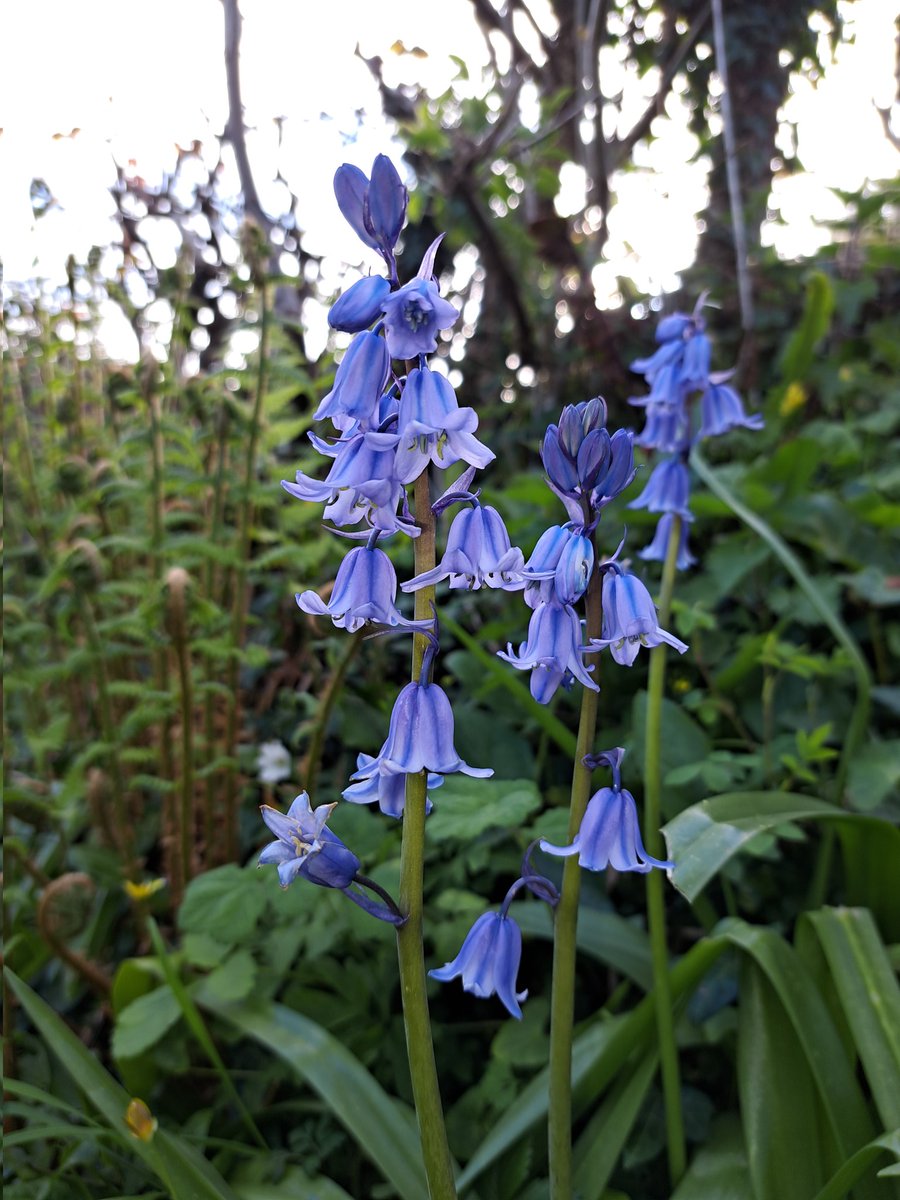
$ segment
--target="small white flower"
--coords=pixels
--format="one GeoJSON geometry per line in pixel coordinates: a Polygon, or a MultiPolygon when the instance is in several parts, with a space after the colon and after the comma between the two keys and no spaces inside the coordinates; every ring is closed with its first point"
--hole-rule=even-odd
{"type": "Polygon", "coordinates": [[[256,764],[260,781],[265,784],[275,784],[290,777],[292,770],[292,762],[290,752],[278,739],[260,744],[256,764]]]}

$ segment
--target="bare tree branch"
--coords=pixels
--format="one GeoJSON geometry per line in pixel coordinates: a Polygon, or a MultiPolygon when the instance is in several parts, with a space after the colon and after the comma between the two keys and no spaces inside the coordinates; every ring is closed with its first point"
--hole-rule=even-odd
{"type": "Polygon", "coordinates": [[[251,216],[268,235],[272,223],[262,208],[250,167],[246,146],[243,104],[241,97],[239,65],[239,52],[242,20],[237,0],[222,0],[225,20],[225,59],[228,101],[228,118],[222,139],[230,143],[234,151],[244,202],[245,213],[251,216]]]}
{"type": "Polygon", "coordinates": [[[630,153],[638,141],[647,135],[654,119],[659,113],[670,90],[675,77],[689,52],[698,39],[710,16],[710,5],[708,2],[679,42],[675,50],[663,67],[657,92],[629,132],[622,138],[617,138],[612,142],[614,148],[612,167],[617,168],[630,153]]]}

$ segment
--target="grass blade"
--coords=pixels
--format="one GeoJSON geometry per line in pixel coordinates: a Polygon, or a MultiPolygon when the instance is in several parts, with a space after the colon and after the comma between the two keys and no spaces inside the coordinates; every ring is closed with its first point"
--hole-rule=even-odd
{"type": "Polygon", "coordinates": [[[237,1200],[233,1192],[211,1164],[197,1151],[175,1135],[159,1128],[148,1142],[131,1136],[125,1124],[125,1115],[131,1098],[52,1009],[16,975],[6,967],[5,976],[7,983],[47,1045],[91,1103],[102,1115],[122,1146],[141,1157],[172,1194],[174,1200],[237,1200]]]}
{"type": "Polygon", "coordinates": [[[576,1194],[583,1200],[601,1200],[625,1143],[630,1134],[658,1068],[659,1052],[654,1048],[633,1067],[626,1066],[613,1090],[590,1120],[574,1148],[574,1180],[576,1194]]]}
{"type": "Polygon", "coordinates": [[[268,1150],[266,1142],[236,1089],[229,1073],[197,1007],[180,978],[170,958],[157,925],[153,918],[148,915],[146,922],[151,941],[166,980],[191,1031],[216,1071],[227,1093],[234,1103],[252,1137],[263,1150],[268,1150]]]}
{"type": "Polygon", "coordinates": [[[876,1132],[863,1094],[830,1013],[812,975],[799,955],[785,940],[772,930],[751,926],[739,920],[727,920],[717,927],[716,933],[727,937],[750,957],[764,974],[781,1004],[804,1055],[826,1117],[829,1132],[838,1152],[837,1162],[843,1160],[871,1140],[876,1132]]]}
{"type": "MultiPolygon", "coordinates": [[[[581,1108],[601,1094],[619,1069],[635,1051],[648,1048],[655,1026],[654,998],[651,992],[627,1015],[599,1021],[576,1039],[573,1048],[573,1102],[576,1109],[581,1108]]],[[[460,1193],[538,1123],[546,1117],[548,1104],[547,1081],[548,1072],[544,1069],[527,1085],[518,1099],[499,1120],[478,1148],[456,1183],[460,1193]]],[[[724,938],[707,938],[695,945],[671,970],[671,994],[673,1003],[690,993],[728,944],[724,938]]]]}
{"type": "MultiPolygon", "coordinates": [[[[842,1166],[820,1192],[815,1196],[813,1200],[842,1200],[852,1188],[856,1187],[859,1182],[885,1153],[891,1153],[900,1161],[900,1130],[895,1130],[875,1139],[859,1150],[849,1159],[842,1166]]],[[[892,1168],[878,1172],[882,1175],[893,1174],[892,1168]]]]}
{"type": "Polygon", "coordinates": [[[865,909],[826,909],[807,915],[820,940],[880,1116],[887,1130],[900,1129],[900,989],[871,914],[865,909]]]}
{"type": "Polygon", "coordinates": [[[414,1116],[384,1091],[380,1085],[348,1050],[319,1025],[281,1005],[224,1004],[207,999],[204,1005],[246,1035],[255,1039],[281,1058],[317,1092],[404,1200],[421,1200],[427,1189],[414,1116]]]}
{"type": "Polygon", "coordinates": [[[742,964],[738,1036],[738,1084],[749,1166],[756,1196],[770,1200],[791,1200],[814,1195],[823,1185],[826,1148],[820,1136],[815,1087],[809,1066],[793,1027],[776,992],[760,967],[748,956],[742,964]]]}

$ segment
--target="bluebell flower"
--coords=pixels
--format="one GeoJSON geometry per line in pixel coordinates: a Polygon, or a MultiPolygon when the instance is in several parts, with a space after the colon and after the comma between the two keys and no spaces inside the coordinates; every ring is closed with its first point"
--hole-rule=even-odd
{"type": "Polygon", "coordinates": [[[583,661],[583,655],[588,649],[584,646],[580,621],[572,606],[561,606],[551,602],[543,602],[536,608],[531,617],[526,641],[521,644],[517,656],[510,645],[498,655],[517,669],[531,671],[530,688],[532,696],[540,703],[548,704],[560,685],[570,687],[574,678],[592,690],[599,691],[583,661]]]}
{"type": "Polygon", "coordinates": [[[393,250],[405,219],[408,197],[408,193],[391,161],[385,155],[378,155],[374,161],[370,181],[360,169],[350,164],[344,164],[338,168],[334,178],[334,191],[341,212],[363,242],[381,253],[393,272],[393,250]]]}
{"type": "Polygon", "coordinates": [[[418,530],[411,521],[397,517],[397,506],[405,496],[405,489],[395,473],[395,456],[398,439],[395,434],[366,431],[338,441],[332,449],[334,461],[325,481],[312,480],[298,470],[295,482],[282,481],[282,487],[290,494],[300,499],[326,503],[325,516],[340,527],[364,520],[372,527],[388,533],[401,529],[412,536],[417,535],[418,530]]]}
{"type": "Polygon", "coordinates": [[[701,424],[698,434],[699,439],[721,435],[736,427],[743,427],[753,430],[763,429],[764,421],[761,414],[746,415],[740,398],[735,390],[724,383],[711,383],[701,396],[701,424]]]}
{"type": "MultiPolygon", "coordinates": [[[[652,541],[638,553],[641,558],[648,561],[665,561],[671,532],[672,523],[675,514],[667,513],[660,518],[652,541]]],[[[688,546],[687,522],[682,521],[676,563],[677,569],[681,571],[686,570],[695,564],[696,559],[691,553],[688,546]]]]}
{"type": "Polygon", "coordinates": [[[535,609],[540,603],[553,601],[556,597],[555,580],[556,570],[563,552],[572,536],[572,523],[565,525],[553,525],[543,532],[521,571],[526,583],[524,598],[529,607],[535,609]]]}
{"type": "MultiPolygon", "coordinates": [[[[361,753],[357,757],[357,769],[351,777],[351,784],[341,793],[344,799],[353,803],[361,804],[378,803],[381,812],[395,818],[403,817],[407,773],[385,770],[380,758],[361,753]]],[[[444,783],[443,775],[429,771],[426,781],[427,790],[434,790],[444,783]]],[[[426,815],[433,808],[431,800],[426,798],[426,815]]]]}
{"type": "Polygon", "coordinates": [[[495,994],[513,1017],[522,1018],[520,1003],[527,998],[527,991],[516,992],[516,982],[521,956],[521,932],[515,921],[503,912],[488,912],[478,918],[466,937],[457,957],[441,968],[429,971],[430,976],[440,981],[448,981],[461,975],[463,988],[477,997],[485,998],[495,994]]]}
{"type": "Polygon", "coordinates": [[[384,299],[382,305],[386,337],[391,356],[398,359],[414,359],[434,352],[437,347],[437,333],[453,325],[459,315],[458,309],[440,296],[433,270],[435,254],[443,234],[429,248],[423,259],[416,277],[384,299]]]}
{"type": "Polygon", "coordinates": [[[445,376],[424,368],[415,368],[408,375],[400,400],[397,428],[399,440],[396,456],[396,472],[402,483],[410,483],[418,477],[431,461],[442,470],[460,460],[480,469],[488,465],[496,456],[473,435],[478,423],[477,416],[472,408],[460,408],[453,388],[445,376]]]}
{"type": "Polygon", "coordinates": [[[383,300],[382,306],[387,343],[392,357],[399,359],[415,359],[420,355],[432,354],[437,348],[437,333],[451,326],[460,314],[454,306],[440,297],[437,286],[433,281],[415,278],[383,300]]]}
{"type": "Polygon", "coordinates": [[[369,422],[378,407],[390,374],[390,356],[384,339],[375,333],[365,331],[356,335],[347,349],[337,369],[332,389],[323,399],[314,415],[315,420],[330,418],[338,429],[345,430],[355,422],[369,422]]]}
{"type": "MultiPolygon", "coordinates": [[[[400,773],[412,774],[423,770],[443,775],[457,773],[483,778],[493,775],[493,768],[473,768],[460,758],[454,744],[454,718],[449,699],[440,685],[419,680],[407,684],[400,692],[393,706],[387,738],[376,760],[380,771],[393,774],[400,773]]],[[[423,666],[422,678],[427,672],[423,666]]]]}
{"type": "Polygon", "coordinates": [[[690,473],[686,463],[679,457],[670,457],[659,462],[653,470],[641,494],[627,506],[633,509],[646,509],[652,513],[667,512],[677,513],[686,520],[693,520],[689,509],[690,487],[690,473]]]}
{"type": "Polygon", "coordinates": [[[387,555],[374,544],[351,548],[340,565],[328,604],[316,592],[311,590],[296,594],[296,602],[302,610],[313,615],[329,616],[336,627],[353,632],[368,623],[422,630],[432,627],[433,620],[417,621],[404,618],[396,608],[397,579],[394,567],[387,555]]]}
{"type": "Polygon", "coordinates": [[[524,565],[524,557],[520,548],[512,547],[504,522],[495,508],[475,502],[471,507],[464,507],[458,512],[450,526],[446,549],[437,567],[402,584],[402,590],[408,592],[436,584],[449,576],[451,589],[477,590],[483,585],[508,591],[521,590],[525,585],[520,573],[524,565]]]}
{"type": "Polygon", "coordinates": [[[591,645],[597,648],[609,647],[614,660],[623,665],[632,665],[641,647],[651,648],[661,643],[667,643],[681,654],[689,647],[677,638],[659,627],[656,609],[647,589],[636,576],[623,572],[616,563],[605,564],[606,573],[602,591],[602,639],[592,641],[591,645]]]}
{"type": "Polygon", "coordinates": [[[570,525],[553,526],[541,536],[522,572],[528,585],[525,598],[530,607],[535,608],[541,601],[553,601],[562,606],[574,604],[584,594],[594,565],[594,553],[592,540],[570,525]]]}
{"type": "Polygon", "coordinates": [[[649,872],[653,867],[669,870],[674,868],[674,862],[658,860],[647,854],[641,838],[635,801],[630,792],[620,786],[620,765],[625,750],[617,748],[599,755],[585,757],[585,764],[592,769],[600,765],[610,765],[613,771],[613,786],[599,789],[589,801],[578,832],[570,846],[558,847],[544,840],[539,841],[541,849],[548,854],[563,857],[577,855],[580,867],[599,872],[609,866],[619,871],[649,872]]]}
{"type": "Polygon", "coordinates": [[[320,886],[345,889],[352,883],[361,863],[344,843],[325,826],[336,804],[320,805],[314,810],[310,807],[308,795],[304,792],[295,798],[286,815],[265,804],[260,809],[264,821],[277,840],[264,847],[258,860],[259,866],[276,863],[281,886],[287,888],[298,875],[320,886]]]}
{"type": "Polygon", "coordinates": [[[340,296],[328,313],[328,324],[334,329],[346,332],[357,333],[369,328],[381,316],[383,300],[390,294],[390,282],[382,276],[371,276],[359,280],[340,296]]]}
{"type": "Polygon", "coordinates": [[[645,427],[634,440],[635,444],[644,449],[655,449],[664,453],[677,453],[687,450],[690,444],[690,431],[687,410],[683,405],[654,404],[647,407],[645,427]]]}

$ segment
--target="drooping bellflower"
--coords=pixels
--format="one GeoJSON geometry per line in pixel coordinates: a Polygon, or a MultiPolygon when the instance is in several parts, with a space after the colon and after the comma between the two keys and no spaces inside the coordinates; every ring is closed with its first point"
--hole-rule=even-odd
{"type": "Polygon", "coordinates": [[[437,334],[453,325],[459,315],[458,309],[440,296],[433,270],[435,253],[442,238],[438,238],[425,254],[417,276],[407,284],[385,297],[382,303],[386,341],[392,358],[408,360],[433,353],[437,346],[437,334]]]}
{"type": "Polygon", "coordinates": [[[397,578],[393,565],[385,553],[374,544],[352,548],[340,565],[329,601],[325,602],[317,592],[309,590],[296,595],[296,602],[302,610],[313,615],[329,616],[336,627],[353,632],[368,623],[419,630],[428,629],[433,624],[432,620],[417,621],[404,618],[396,608],[397,578]]]}
{"type": "Polygon", "coordinates": [[[505,651],[497,654],[517,669],[531,671],[530,688],[532,696],[540,703],[547,704],[560,686],[571,687],[575,678],[590,690],[599,691],[599,687],[591,678],[589,672],[594,668],[585,666],[583,656],[587,649],[583,644],[581,622],[571,605],[561,605],[551,601],[540,603],[531,616],[526,641],[521,644],[517,655],[510,643],[505,651]]]}
{"type": "MultiPolygon", "coordinates": [[[[402,817],[405,805],[406,774],[385,769],[378,757],[360,753],[357,759],[357,769],[351,777],[351,784],[341,793],[345,800],[358,804],[378,803],[381,813],[396,818],[402,817]]],[[[426,784],[428,790],[433,790],[444,784],[443,776],[434,772],[428,772],[426,784]]],[[[426,798],[426,815],[432,810],[432,802],[426,798]]]]}
{"type": "Polygon", "coordinates": [[[521,956],[522,939],[519,925],[502,911],[485,913],[478,918],[466,937],[457,956],[441,968],[429,971],[430,976],[440,981],[449,981],[461,975],[463,988],[477,997],[485,998],[495,994],[514,1018],[522,1019],[520,1003],[527,998],[527,991],[516,992],[516,982],[521,956]]]}
{"type": "Polygon", "coordinates": [[[473,501],[471,507],[463,507],[455,517],[448,532],[446,548],[441,560],[434,569],[419,575],[401,585],[403,591],[413,591],[436,584],[449,577],[451,589],[477,590],[483,586],[511,591],[520,590],[526,585],[521,575],[525,557],[519,547],[512,547],[504,522],[495,508],[473,501]]]}
{"type": "Polygon", "coordinates": [[[593,756],[585,756],[584,763],[590,770],[602,765],[612,767],[613,785],[597,791],[589,801],[578,832],[570,845],[559,847],[542,839],[539,846],[546,853],[562,857],[577,855],[580,867],[598,872],[610,866],[619,871],[648,872],[654,867],[669,870],[674,868],[674,862],[657,859],[647,854],[641,838],[635,802],[630,792],[621,787],[620,769],[624,751],[621,747],[593,756]]]}
{"type": "Polygon", "coordinates": [[[655,606],[645,586],[636,576],[624,572],[615,562],[604,564],[605,577],[602,592],[602,639],[591,643],[596,649],[608,647],[615,661],[626,666],[632,665],[641,647],[651,648],[664,642],[683,654],[689,647],[676,637],[659,627],[655,606]]]}

